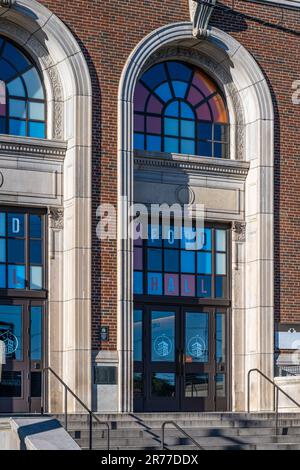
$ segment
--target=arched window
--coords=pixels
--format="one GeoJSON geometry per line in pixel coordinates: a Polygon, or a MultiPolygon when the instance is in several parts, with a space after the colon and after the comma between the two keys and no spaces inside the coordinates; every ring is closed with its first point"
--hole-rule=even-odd
{"type": "Polygon", "coordinates": [[[136,88],[134,102],[134,149],[139,150],[189,154],[210,157],[226,158],[228,154],[228,115],[224,100],[215,83],[205,73],[194,66],[176,61],[168,61],[153,66],[141,76],[136,88]]]}
{"type": "Polygon", "coordinates": [[[40,138],[46,138],[46,121],[45,94],[43,85],[39,74],[36,68],[26,55],[10,41],[0,36],[0,134],[7,134],[40,138]]]}

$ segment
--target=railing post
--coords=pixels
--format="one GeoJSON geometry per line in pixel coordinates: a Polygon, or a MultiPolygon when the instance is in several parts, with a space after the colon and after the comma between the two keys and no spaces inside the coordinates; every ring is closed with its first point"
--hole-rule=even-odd
{"type": "Polygon", "coordinates": [[[247,408],[249,414],[250,412],[250,377],[252,370],[250,370],[248,371],[247,382],[247,408]]]}
{"type": "Polygon", "coordinates": [[[275,428],[276,437],[278,434],[278,424],[279,418],[278,414],[279,408],[279,390],[277,386],[276,388],[276,409],[275,414],[276,412],[275,419],[275,424],[276,430],[275,428]]]}
{"type": "Polygon", "coordinates": [[[42,376],[41,377],[42,381],[41,386],[41,414],[43,417],[44,413],[44,377],[45,371],[43,368],[42,372],[42,376]]]}
{"type": "Polygon", "coordinates": [[[164,450],[165,446],[164,448],[165,438],[165,424],[167,423],[163,423],[162,428],[162,445],[161,450],[164,450]]]}
{"type": "Polygon", "coordinates": [[[91,411],[89,414],[89,450],[93,450],[93,438],[92,433],[93,431],[92,429],[93,419],[91,411]]]}
{"type": "Polygon", "coordinates": [[[64,395],[64,401],[65,417],[65,429],[67,432],[68,428],[68,391],[66,387],[64,387],[65,392],[64,395]]]}

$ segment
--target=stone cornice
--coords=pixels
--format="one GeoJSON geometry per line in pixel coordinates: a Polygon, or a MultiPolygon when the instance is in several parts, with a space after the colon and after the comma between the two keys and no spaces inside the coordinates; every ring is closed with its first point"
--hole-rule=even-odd
{"type": "Polygon", "coordinates": [[[247,179],[250,163],[241,161],[225,159],[208,158],[175,154],[164,154],[157,152],[144,152],[140,151],[135,153],[134,160],[135,168],[136,170],[145,167],[161,168],[162,169],[169,168],[188,171],[196,172],[212,176],[226,176],[237,179],[243,180],[247,179]]]}
{"type": "Polygon", "coordinates": [[[0,156],[14,156],[19,158],[22,157],[26,158],[26,156],[31,157],[43,158],[51,160],[64,160],[67,148],[67,144],[64,142],[52,140],[46,140],[0,135],[0,156]]]}

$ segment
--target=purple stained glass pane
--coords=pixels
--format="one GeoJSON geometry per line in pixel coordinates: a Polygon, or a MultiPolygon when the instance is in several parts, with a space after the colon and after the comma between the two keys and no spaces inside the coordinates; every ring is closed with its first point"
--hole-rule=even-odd
{"type": "Polygon", "coordinates": [[[181,275],[181,295],[184,296],[194,297],[195,295],[195,275],[181,275]]]}
{"type": "Polygon", "coordinates": [[[152,117],[151,115],[151,117],[147,117],[147,133],[156,134],[161,134],[161,118],[152,117]]]}
{"type": "Polygon", "coordinates": [[[5,83],[2,81],[0,81],[0,116],[5,116],[6,114],[6,92],[5,83]]]}
{"type": "Polygon", "coordinates": [[[164,291],[165,295],[170,296],[178,296],[179,294],[179,276],[176,274],[165,274],[164,279],[164,291]]]}
{"type": "Polygon", "coordinates": [[[134,250],[134,270],[142,270],[143,268],[143,249],[138,247],[135,247],[134,250]]]}
{"type": "Polygon", "coordinates": [[[207,121],[213,122],[212,121],[212,116],[209,108],[207,104],[205,104],[197,108],[197,116],[198,120],[207,121]]]}
{"type": "Polygon", "coordinates": [[[147,110],[148,113],[161,114],[162,112],[163,105],[155,96],[151,96],[148,103],[147,110]]]}
{"type": "Polygon", "coordinates": [[[140,115],[135,114],[134,117],[134,129],[135,131],[144,132],[144,117],[140,115]]]}
{"type": "Polygon", "coordinates": [[[144,111],[145,109],[145,104],[149,94],[148,90],[140,83],[138,83],[135,90],[134,101],[134,105],[135,111],[144,111]]]}
{"type": "Polygon", "coordinates": [[[192,82],[192,85],[194,85],[202,92],[205,97],[210,96],[214,90],[210,90],[206,83],[202,80],[200,76],[195,75],[192,82]]]}
{"type": "Polygon", "coordinates": [[[191,86],[188,96],[187,100],[194,106],[199,103],[204,99],[204,97],[195,87],[191,86]]]}

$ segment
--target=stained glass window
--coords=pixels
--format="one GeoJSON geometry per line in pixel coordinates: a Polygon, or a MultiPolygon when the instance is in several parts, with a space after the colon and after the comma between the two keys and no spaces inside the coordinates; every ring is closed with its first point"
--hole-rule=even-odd
{"type": "Polygon", "coordinates": [[[208,226],[204,228],[154,225],[149,224],[148,234],[149,238],[144,240],[139,239],[134,242],[134,295],[160,296],[211,298],[226,298],[228,294],[228,229],[222,227],[208,226]]]}
{"type": "Polygon", "coordinates": [[[216,85],[208,75],[194,66],[176,61],[168,61],[153,66],[143,74],[137,85],[134,100],[134,146],[136,150],[145,150],[155,152],[179,153],[196,155],[206,157],[224,158],[228,156],[228,115],[224,101],[216,85]]]}
{"type": "Polygon", "coordinates": [[[0,133],[22,136],[26,136],[38,138],[46,138],[46,119],[45,96],[44,88],[39,74],[36,68],[30,60],[20,49],[7,39],[0,37],[0,133]]]}

